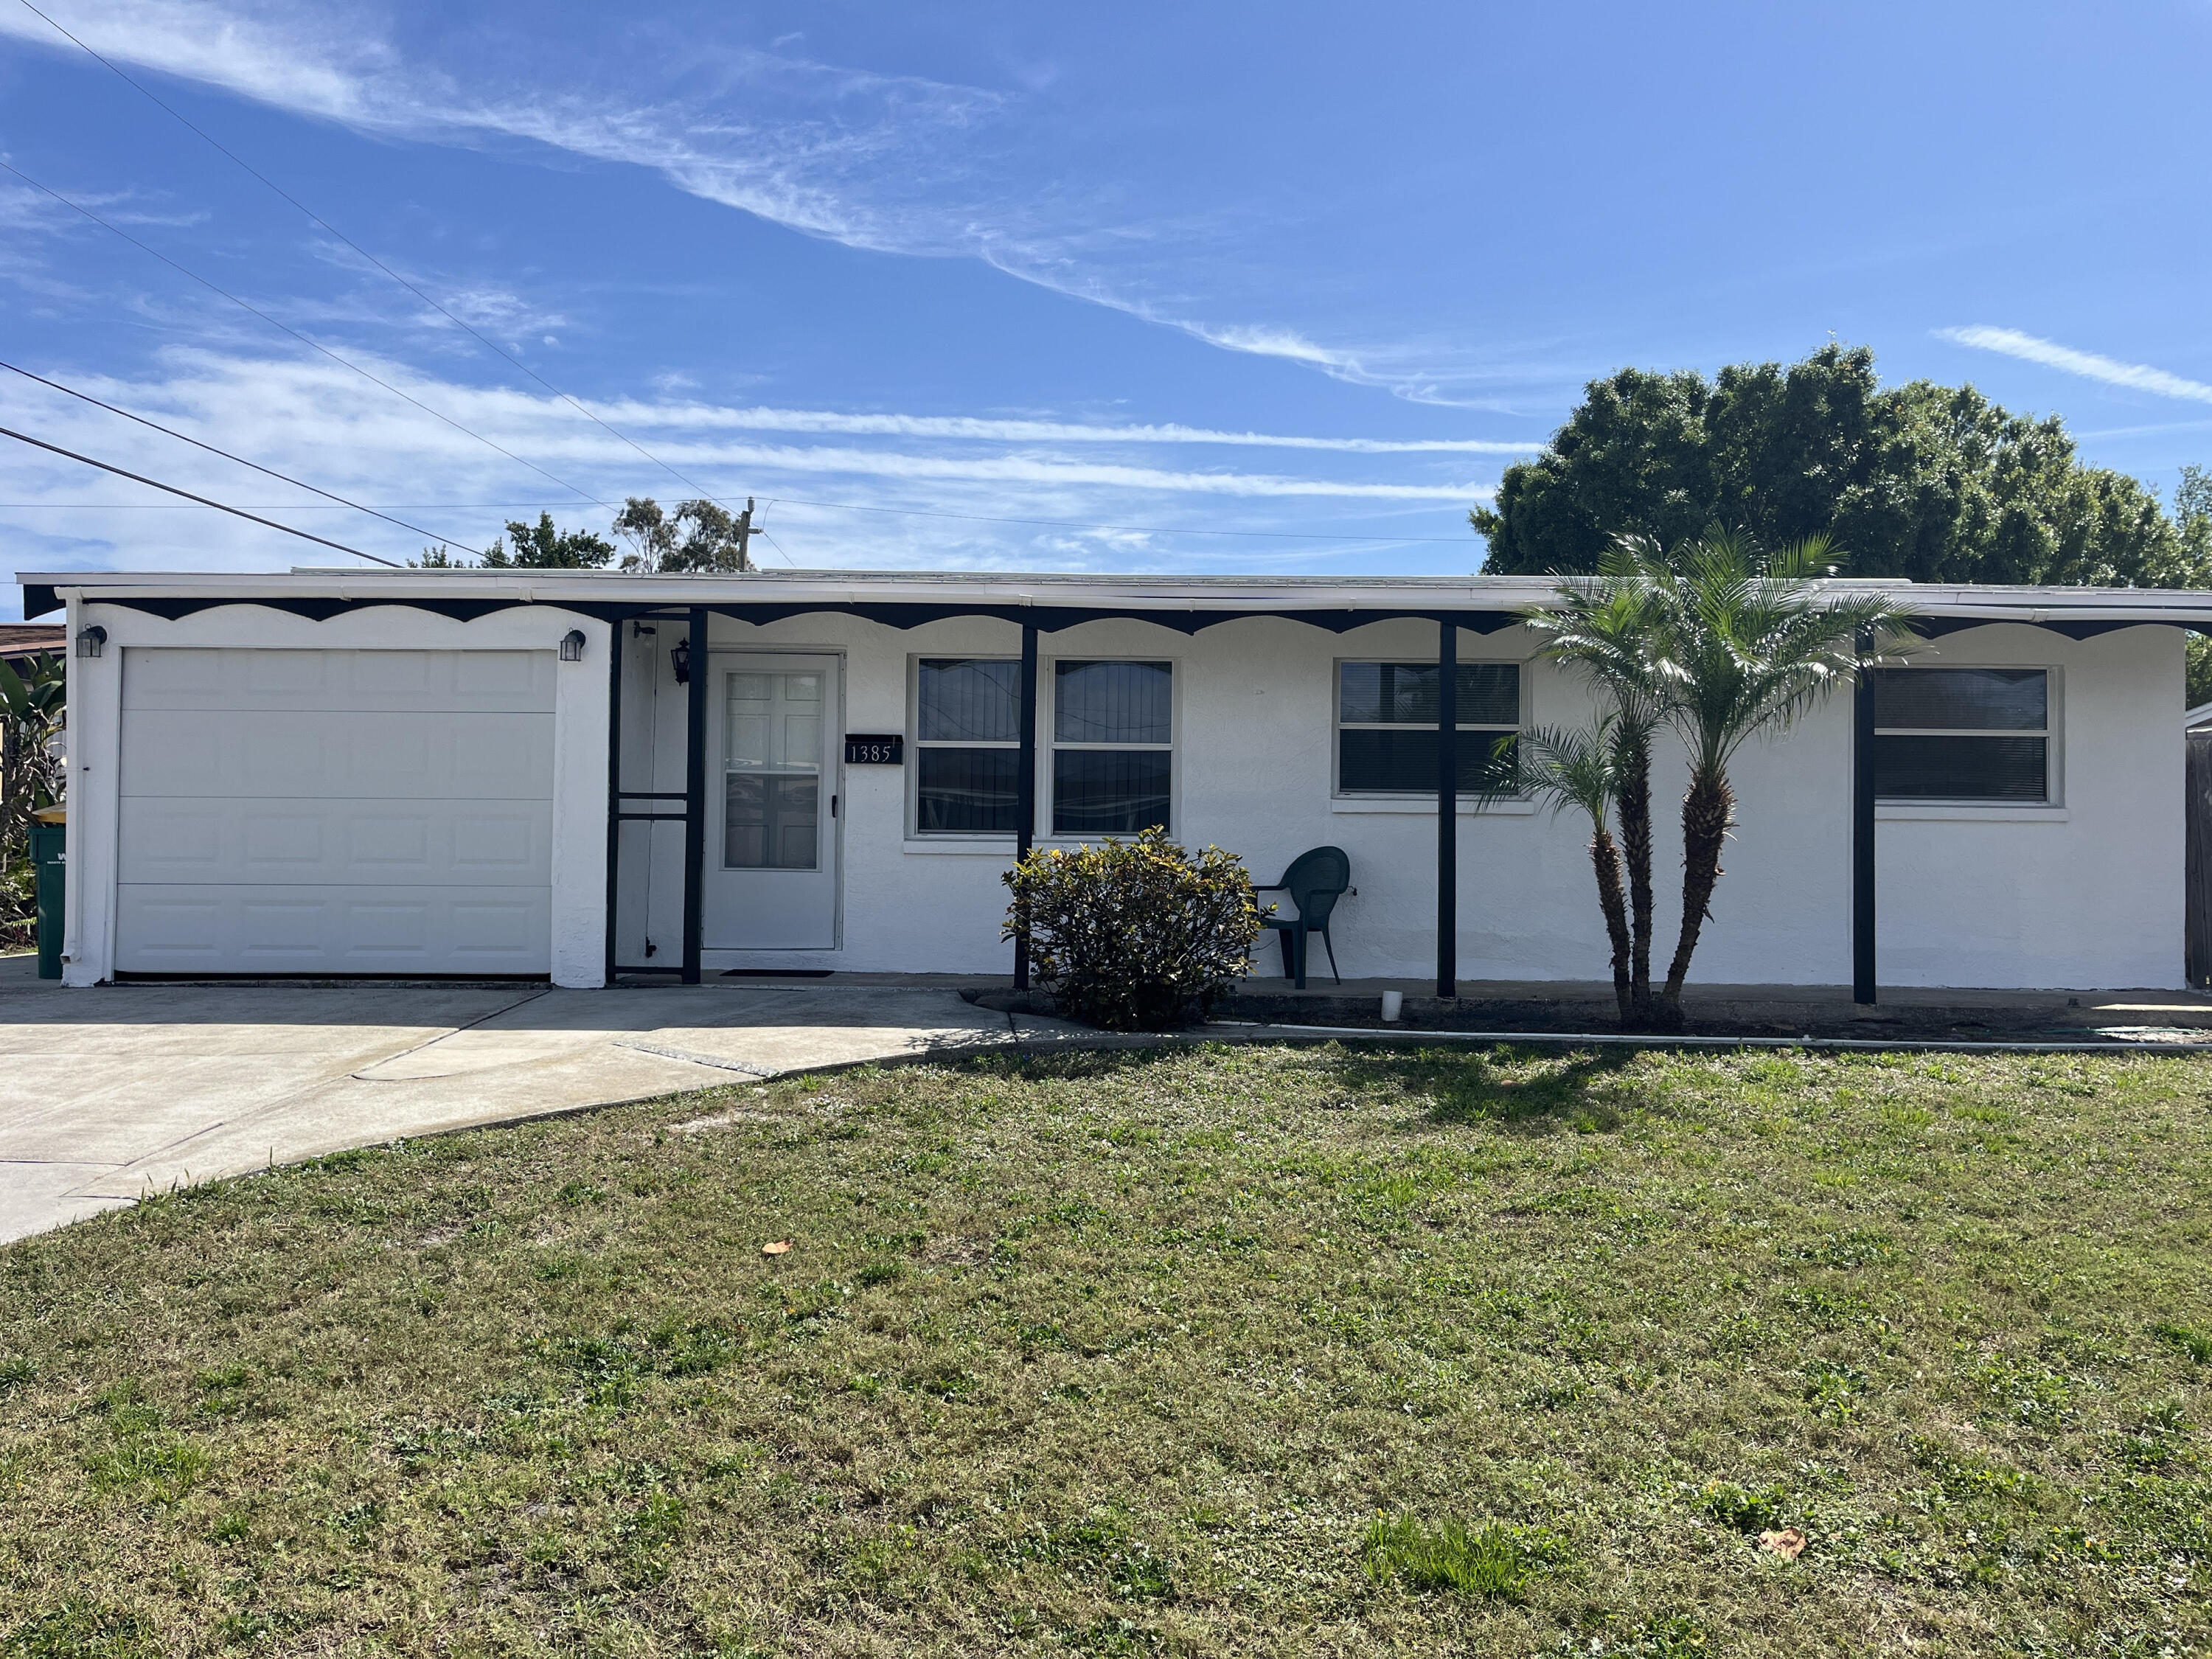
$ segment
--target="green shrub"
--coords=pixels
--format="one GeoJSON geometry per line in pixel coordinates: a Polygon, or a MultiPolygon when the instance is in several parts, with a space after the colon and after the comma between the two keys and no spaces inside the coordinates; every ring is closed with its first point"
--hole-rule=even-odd
{"type": "Polygon", "coordinates": [[[1153,828],[1128,842],[1109,837],[1093,848],[1033,851],[1003,878],[1013,895],[1002,936],[1011,939],[1027,931],[1036,980],[1071,1018],[1111,1030],[1159,1030],[1194,1024],[1205,1017],[1245,967],[1261,923],[1249,878],[1237,857],[1211,846],[1194,855],[1153,828]]]}

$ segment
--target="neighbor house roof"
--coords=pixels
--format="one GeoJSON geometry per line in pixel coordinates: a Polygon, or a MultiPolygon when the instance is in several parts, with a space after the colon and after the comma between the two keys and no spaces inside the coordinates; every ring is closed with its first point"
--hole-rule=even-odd
{"type": "Polygon", "coordinates": [[[0,659],[16,660],[42,653],[58,652],[64,647],[65,630],[60,624],[27,623],[23,624],[0,624],[0,659]]]}
{"type": "MultiPolygon", "coordinates": [[[[835,570],[772,571],[738,574],[663,574],[560,570],[298,568],[284,574],[77,572],[21,574],[27,616],[45,615],[73,596],[177,617],[218,605],[263,604],[306,615],[328,615],[362,605],[403,605],[463,617],[519,605],[549,605],[611,618],[696,606],[757,620],[825,611],[854,613],[905,626],[951,615],[994,615],[1054,629],[1102,617],[1138,617],[1188,631],[1243,617],[1279,615],[1338,630],[1387,617],[1464,615],[1468,627],[1486,632],[1553,599],[1552,580],[1528,576],[1370,577],[1182,576],[835,570]]],[[[2212,592],[2131,588],[1917,585],[1899,580],[1839,580],[1826,584],[1839,592],[1883,592],[1938,633],[1991,622],[2016,622],[2083,635],[2145,623],[2212,629],[2212,592]]]]}

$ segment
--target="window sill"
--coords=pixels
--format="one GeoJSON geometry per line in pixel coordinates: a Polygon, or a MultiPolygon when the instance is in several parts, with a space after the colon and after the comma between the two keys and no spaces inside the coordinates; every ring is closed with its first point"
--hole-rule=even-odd
{"type": "Polygon", "coordinates": [[[2070,814],[2064,805],[1926,802],[1877,802],[1875,816],[1878,822],[1917,822],[1923,821],[2024,823],[2047,823],[2069,822],[2070,814]]]}
{"type": "MultiPolygon", "coordinates": [[[[1388,796],[1333,797],[1330,802],[1331,812],[1363,814],[1372,813],[1435,817],[1437,809],[1433,795],[1415,796],[1388,796]]],[[[1540,802],[1524,799],[1514,799],[1483,805],[1462,799],[1456,809],[1458,817],[1531,817],[1542,809],[1540,802]]]]}
{"type": "Polygon", "coordinates": [[[1015,854],[1017,842],[1013,836],[964,837],[951,836],[909,836],[903,842],[902,851],[908,855],[939,856],[969,856],[1011,860],[1015,854]]]}

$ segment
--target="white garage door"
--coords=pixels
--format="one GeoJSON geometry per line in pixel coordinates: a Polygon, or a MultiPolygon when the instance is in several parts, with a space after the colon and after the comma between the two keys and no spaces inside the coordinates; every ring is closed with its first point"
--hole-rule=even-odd
{"type": "Polygon", "coordinates": [[[125,653],[116,968],[122,972],[289,974],[540,974],[550,969],[554,660],[551,652],[131,648],[125,653]]]}

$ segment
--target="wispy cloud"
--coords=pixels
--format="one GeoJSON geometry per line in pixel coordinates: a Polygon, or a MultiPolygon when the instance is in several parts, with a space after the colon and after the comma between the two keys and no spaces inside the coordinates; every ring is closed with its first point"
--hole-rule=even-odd
{"type": "MultiPolygon", "coordinates": [[[[1157,225],[1126,223],[1078,194],[1016,188],[1005,164],[1020,94],[916,77],[881,75],[811,61],[780,49],[718,48],[708,56],[714,85],[643,98],[605,87],[466,82],[361,29],[362,12],[266,0],[248,9],[229,0],[79,0],[53,8],[70,31],[118,62],[222,88],[240,97],[381,136],[473,145],[507,140],[656,172],[680,190],[816,236],[877,252],[981,259],[1018,279],[1172,328],[1222,349],[1282,360],[1417,402],[1477,407],[1445,390],[1466,377],[1437,367],[1439,356],[1407,345],[1323,343],[1297,329],[1268,323],[1208,321],[1203,299],[1152,300],[1143,271],[1106,251],[1139,249],[1154,267],[1173,258],[1176,238],[1157,225]]],[[[0,3],[0,33],[46,48],[74,52],[27,10],[0,3]]]]}
{"type": "MultiPolygon", "coordinates": [[[[719,435],[733,431],[781,430],[926,441],[953,440],[1045,446],[1054,441],[1241,444],[1329,450],[1356,445],[1361,453],[1464,448],[1457,441],[1403,444],[1381,440],[1318,440],[1227,433],[1178,425],[1107,427],[1076,422],[736,408],[690,400],[662,403],[635,399],[599,405],[597,412],[616,427],[652,435],[653,451],[678,464],[907,478],[934,477],[1259,497],[1340,496],[1350,501],[1462,501],[1486,495],[1488,486],[1474,481],[1378,481],[1230,471],[1174,471],[1118,460],[1071,459],[1034,447],[990,454],[921,447],[736,444],[719,435]]],[[[270,449],[313,458],[326,468],[334,449],[360,442],[391,451],[399,441],[424,454],[477,448],[461,434],[325,361],[179,349],[164,356],[170,374],[159,380],[129,382],[63,372],[58,377],[148,413],[168,412],[221,426],[253,454],[270,449]]],[[[550,466],[636,468],[638,453],[556,396],[444,380],[386,357],[360,355],[373,374],[461,424],[550,466]]],[[[0,395],[28,395],[11,384],[0,395]]]]}
{"type": "MultiPolygon", "coordinates": [[[[704,404],[626,402],[597,405],[597,411],[617,425],[665,426],[1022,442],[1213,445],[1371,454],[1405,453],[1519,454],[1541,450],[1542,441],[1413,440],[1304,436],[1230,431],[1168,423],[1113,425],[1040,420],[795,410],[765,407],[732,408],[704,404]]],[[[681,391],[680,382],[665,389],[681,391]]]]}
{"type": "MultiPolygon", "coordinates": [[[[1476,483],[1380,483],[1244,473],[1183,471],[1123,465],[1073,462],[1022,454],[976,458],[823,447],[716,445],[694,442],[660,446],[657,452],[685,469],[718,467],[754,473],[837,474],[858,477],[960,480],[1063,489],[1077,485],[1188,495],[1462,503],[1489,499],[1490,489],[1476,483]]],[[[579,433],[577,455],[605,461],[622,459],[613,445],[579,433]]]]}
{"type": "MultiPolygon", "coordinates": [[[[83,216],[52,196],[9,179],[0,180],[0,229],[50,234],[86,232],[88,225],[83,216]]],[[[111,222],[146,227],[188,228],[205,223],[209,216],[204,211],[157,211],[142,205],[135,192],[74,191],[70,199],[98,212],[111,222]]]]}
{"type": "MultiPolygon", "coordinates": [[[[1491,497],[1488,483],[1425,476],[1435,461],[1397,459],[1378,477],[1149,466],[1140,454],[1100,453],[1093,426],[1042,421],[906,429],[917,417],[866,416],[872,428],[824,444],[733,441],[754,413],[689,399],[607,405],[602,411],[708,491],[760,498],[790,556],[810,565],[883,567],[1204,568],[1225,564],[1299,565],[1372,557],[1397,535],[1457,545],[1466,507],[1491,497]],[[1058,453],[1037,434],[1065,426],[1086,434],[1084,454],[1058,453]]],[[[601,528],[624,495],[691,493],[567,404],[550,396],[449,380],[380,358],[368,366],[413,396],[580,489],[566,504],[547,481],[325,361],[175,349],[149,374],[122,379],[55,365],[56,378],[358,500],[409,507],[402,515],[460,546],[483,546],[525,502],[545,502],[561,522],[601,528]]],[[[251,569],[283,563],[293,550],[276,536],[205,512],[150,511],[146,492],[48,455],[0,448],[0,526],[26,567],[196,566],[251,569]]],[[[33,386],[0,383],[0,419],[91,455],[241,506],[282,502],[283,488],[33,386]]],[[[388,557],[414,555],[420,540],[301,496],[304,526],[388,557]]]]}
{"type": "Polygon", "coordinates": [[[2097,353],[2084,351],[2008,328],[1977,325],[1936,330],[1938,337],[1966,347],[2001,354],[2104,383],[2172,398],[2212,403],[2212,384],[2188,379],[2148,365],[2132,364],[2097,353]]]}

